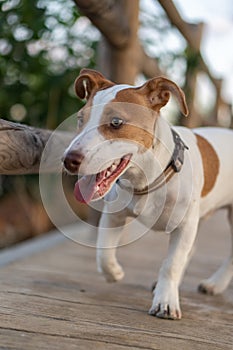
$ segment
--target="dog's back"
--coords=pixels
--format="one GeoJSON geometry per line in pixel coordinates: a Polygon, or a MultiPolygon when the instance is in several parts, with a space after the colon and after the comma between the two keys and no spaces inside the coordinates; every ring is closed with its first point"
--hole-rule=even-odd
{"type": "Polygon", "coordinates": [[[197,136],[197,143],[202,156],[203,167],[204,169],[205,187],[202,192],[201,201],[201,216],[205,215],[209,211],[226,206],[233,205],[233,188],[228,185],[232,183],[233,169],[233,157],[232,153],[233,149],[233,131],[222,128],[200,128],[193,130],[197,136]]]}

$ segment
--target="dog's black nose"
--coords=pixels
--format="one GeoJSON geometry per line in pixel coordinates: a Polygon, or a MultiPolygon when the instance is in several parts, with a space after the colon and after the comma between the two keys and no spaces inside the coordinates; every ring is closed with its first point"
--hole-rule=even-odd
{"type": "Polygon", "coordinates": [[[65,156],[63,160],[64,167],[71,173],[77,173],[79,169],[81,163],[84,157],[82,154],[76,151],[69,151],[65,156]]]}

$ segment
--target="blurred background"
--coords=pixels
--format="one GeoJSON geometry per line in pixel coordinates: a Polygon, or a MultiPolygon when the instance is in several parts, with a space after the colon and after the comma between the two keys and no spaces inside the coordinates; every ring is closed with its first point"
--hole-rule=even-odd
{"type": "MultiPolygon", "coordinates": [[[[159,75],[164,75],[178,83],[185,91],[190,112],[190,117],[185,119],[180,116],[173,99],[162,113],[173,124],[180,124],[190,127],[205,125],[215,125],[232,128],[233,124],[232,112],[233,90],[233,50],[232,46],[233,28],[233,2],[229,0],[173,0],[48,0],[0,0],[0,118],[46,129],[54,129],[66,118],[77,111],[83,104],[74,96],[73,83],[80,70],[85,67],[97,69],[109,78],[118,83],[142,84],[146,79],[159,75]]],[[[41,203],[37,175],[15,175],[9,176],[2,174],[0,178],[0,248],[48,231],[53,227],[41,203]]],[[[81,208],[83,216],[87,215],[85,208],[81,208]]]]}

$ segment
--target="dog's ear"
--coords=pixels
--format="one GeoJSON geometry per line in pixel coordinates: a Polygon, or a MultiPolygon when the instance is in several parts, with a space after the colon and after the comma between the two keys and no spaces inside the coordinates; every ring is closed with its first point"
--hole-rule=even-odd
{"type": "Polygon", "coordinates": [[[102,74],[94,70],[90,69],[81,69],[80,74],[77,78],[75,82],[75,91],[77,95],[80,99],[88,99],[90,96],[92,92],[109,87],[115,85],[111,81],[107,80],[102,74]]]}
{"type": "Polygon", "coordinates": [[[147,82],[139,89],[142,93],[146,95],[152,108],[159,111],[168,102],[170,97],[170,92],[174,95],[179,105],[181,112],[186,116],[189,114],[184,93],[181,88],[180,88],[172,81],[163,77],[157,77],[152,79],[147,82]]]}

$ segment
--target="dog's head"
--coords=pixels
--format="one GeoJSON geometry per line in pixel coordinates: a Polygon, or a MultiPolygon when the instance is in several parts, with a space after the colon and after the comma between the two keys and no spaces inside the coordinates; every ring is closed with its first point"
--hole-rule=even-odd
{"type": "Polygon", "coordinates": [[[167,104],[171,93],[175,96],[184,115],[188,113],[183,91],[173,82],[163,77],[154,78],[139,87],[135,87],[127,85],[117,85],[106,79],[103,75],[96,71],[88,69],[83,69],[75,82],[75,90],[78,97],[87,101],[85,106],[78,113],[78,134],[71,143],[64,155],[64,167],[70,173],[84,175],[75,185],[75,197],[82,202],[87,202],[101,198],[108,192],[116,181],[129,167],[133,166],[133,160],[139,153],[143,153],[151,149],[153,142],[155,125],[161,108],[167,104]]]}

